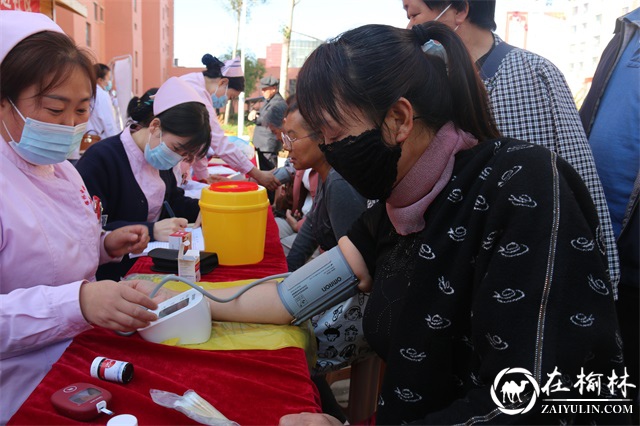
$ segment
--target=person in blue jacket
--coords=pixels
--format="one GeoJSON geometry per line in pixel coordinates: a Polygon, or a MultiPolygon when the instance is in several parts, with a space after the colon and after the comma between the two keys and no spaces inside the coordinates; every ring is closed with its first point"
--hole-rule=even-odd
{"type": "MultiPolygon", "coordinates": [[[[591,146],[608,205],[619,254],[621,269],[617,310],[624,346],[625,356],[633,384],[640,382],[640,346],[639,339],[640,309],[639,282],[640,240],[638,198],[640,191],[640,130],[638,124],[640,113],[640,7],[616,20],[615,34],[603,52],[589,91],[580,110],[580,115],[591,146]]],[[[638,398],[638,388],[631,390],[638,398]]],[[[638,424],[638,411],[634,416],[638,424]]]]}

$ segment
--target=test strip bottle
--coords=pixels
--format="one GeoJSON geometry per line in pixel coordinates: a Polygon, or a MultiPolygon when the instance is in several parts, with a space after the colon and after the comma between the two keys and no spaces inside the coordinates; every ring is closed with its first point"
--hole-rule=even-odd
{"type": "Polygon", "coordinates": [[[90,371],[91,376],[102,380],[123,383],[127,383],[131,381],[133,377],[133,365],[129,362],[110,359],[103,357],[96,357],[91,364],[90,371]]]}

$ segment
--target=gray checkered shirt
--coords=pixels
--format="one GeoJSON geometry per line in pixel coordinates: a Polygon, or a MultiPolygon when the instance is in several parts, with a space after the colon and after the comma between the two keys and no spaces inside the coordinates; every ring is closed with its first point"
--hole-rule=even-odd
{"type": "MultiPolygon", "coordinates": [[[[618,254],[608,208],[589,144],[579,117],[572,95],[563,75],[553,63],[538,55],[515,47],[503,59],[495,75],[484,80],[498,128],[502,135],[541,145],[555,152],[569,163],[580,174],[592,196],[600,221],[602,235],[606,248],[609,265],[609,271],[615,298],[620,275],[618,254]]],[[[504,42],[494,34],[495,45],[504,42]]]]}

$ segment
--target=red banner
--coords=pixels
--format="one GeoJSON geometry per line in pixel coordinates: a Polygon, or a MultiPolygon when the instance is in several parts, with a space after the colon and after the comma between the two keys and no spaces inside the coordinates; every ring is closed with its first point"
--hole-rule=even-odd
{"type": "Polygon", "coordinates": [[[31,12],[40,12],[40,0],[0,0],[0,10],[19,10],[31,12]]]}

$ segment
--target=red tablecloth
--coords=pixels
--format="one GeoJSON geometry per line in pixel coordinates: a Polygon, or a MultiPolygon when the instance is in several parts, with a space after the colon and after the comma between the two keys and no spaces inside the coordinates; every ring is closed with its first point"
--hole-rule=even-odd
{"type": "MultiPolygon", "coordinates": [[[[112,393],[113,399],[108,407],[116,414],[131,414],[136,416],[140,425],[162,425],[198,424],[178,411],[159,406],[152,401],[148,390],[157,389],[183,395],[188,389],[193,389],[226,416],[242,425],[276,425],[282,415],[304,411],[319,412],[314,385],[311,383],[303,349],[287,348],[278,350],[204,351],[154,344],[143,340],[137,335],[126,338],[102,329],[95,329],[79,335],[9,423],[39,425],[84,424],[57,414],[48,399],[55,391],[72,383],[85,382],[103,387],[112,393]],[[91,362],[97,355],[130,362],[134,365],[134,378],[129,384],[122,384],[98,380],[89,375],[91,362]]],[[[93,420],[91,424],[106,424],[110,417],[102,415],[93,420]]]]}
{"type": "MultiPolygon", "coordinates": [[[[283,414],[303,412],[320,412],[317,391],[310,379],[304,351],[298,348],[271,350],[204,351],[149,343],[137,336],[123,337],[103,329],[94,329],[77,336],[63,355],[8,424],[84,424],[57,414],[50,402],[50,397],[56,390],[76,382],[92,383],[111,391],[113,399],[108,408],[118,414],[131,414],[137,417],[140,425],[161,425],[196,424],[192,420],[175,410],[162,407],[152,401],[148,390],[153,388],[182,395],[189,389],[193,389],[226,416],[242,425],[256,425],[277,424],[283,414]],[[129,384],[122,384],[103,381],[90,376],[90,364],[97,355],[133,363],[135,376],[129,384]]],[[[278,236],[277,226],[271,213],[268,218],[265,259],[258,264],[232,267],[221,266],[203,277],[203,281],[227,281],[261,277],[286,271],[286,263],[278,236]]],[[[150,273],[150,258],[141,257],[130,273],[150,273]]],[[[104,414],[93,420],[91,424],[106,424],[110,417],[104,414]]]]}

